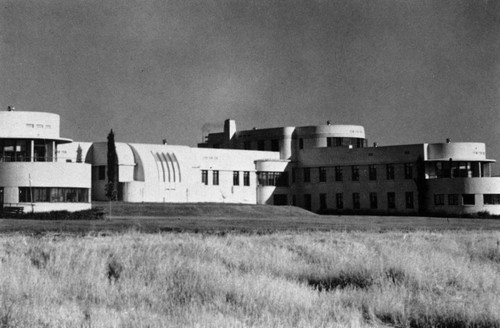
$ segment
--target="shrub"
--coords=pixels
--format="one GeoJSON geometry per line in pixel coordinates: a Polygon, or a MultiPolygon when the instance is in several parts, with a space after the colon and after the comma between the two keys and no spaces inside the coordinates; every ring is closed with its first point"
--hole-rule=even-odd
{"type": "Polygon", "coordinates": [[[73,212],[65,211],[37,212],[35,213],[26,213],[21,215],[16,218],[20,219],[41,220],[104,220],[104,211],[99,208],[94,208],[92,209],[73,212]]]}

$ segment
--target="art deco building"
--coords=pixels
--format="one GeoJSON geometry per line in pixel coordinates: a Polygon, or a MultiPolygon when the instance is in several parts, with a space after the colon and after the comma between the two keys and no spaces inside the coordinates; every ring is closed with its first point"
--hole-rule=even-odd
{"type": "MultiPolygon", "coordinates": [[[[237,131],[235,121],[226,120],[223,132],[209,134],[199,148],[162,144],[115,143],[118,160],[118,200],[130,202],[204,202],[293,205],[313,211],[385,214],[416,214],[441,213],[456,215],[486,212],[500,215],[500,178],[491,176],[490,164],[495,161],[487,158],[484,144],[463,142],[426,143],[377,147],[368,145],[363,126],[326,124],[317,126],[285,127],[237,131]]],[[[107,153],[107,142],[83,143],[59,138],[59,116],[53,113],[12,112],[0,112],[0,192],[2,204],[20,206],[37,211],[59,209],[77,210],[89,208],[90,189],[92,200],[105,200],[107,153]],[[78,152],[85,164],[77,162],[78,152]]]]}
{"type": "Polygon", "coordinates": [[[59,115],[40,112],[18,112],[9,107],[9,111],[0,111],[0,207],[22,207],[25,212],[36,212],[58,210],[65,210],[72,211],[88,209],[91,207],[90,198],[91,182],[90,175],[91,165],[83,163],[70,163],[57,161],[57,150],[60,145],[71,143],[72,140],[59,137],[59,115]]]}

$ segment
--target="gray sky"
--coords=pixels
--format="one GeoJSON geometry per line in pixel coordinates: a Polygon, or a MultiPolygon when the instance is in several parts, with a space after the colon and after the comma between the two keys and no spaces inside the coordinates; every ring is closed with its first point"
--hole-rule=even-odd
{"type": "Polygon", "coordinates": [[[420,1],[416,0],[312,1],[208,1],[20,0],[10,1],[0,0],[0,106],[15,105],[17,110],[54,112],[61,115],[62,135],[76,140],[89,141],[104,140],[112,127],[119,141],[157,143],[166,137],[171,144],[194,145],[201,140],[202,125],[213,127],[227,118],[236,119],[238,128],[314,125],[332,122],[364,125],[370,142],[377,141],[379,145],[444,141],[448,136],[454,141],[478,141],[487,143],[488,158],[500,158],[500,1],[420,1]]]}

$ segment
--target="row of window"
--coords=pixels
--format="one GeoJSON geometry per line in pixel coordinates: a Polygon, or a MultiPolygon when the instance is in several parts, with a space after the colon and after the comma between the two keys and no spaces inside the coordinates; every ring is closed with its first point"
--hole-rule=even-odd
{"type": "MultiPolygon", "coordinates": [[[[279,140],[277,139],[272,139],[271,142],[271,151],[280,151],[279,142],[279,140]]],[[[265,144],[265,140],[261,140],[257,141],[257,150],[261,150],[262,151],[266,150],[265,144]]],[[[243,144],[243,149],[247,150],[251,150],[252,148],[252,146],[251,141],[245,141],[243,144]]],[[[213,148],[217,148],[219,147],[215,147],[213,148]]]]}
{"type": "MultiPolygon", "coordinates": [[[[475,194],[461,194],[463,195],[455,194],[447,194],[447,205],[475,205],[475,194]]],[[[500,194],[483,194],[483,205],[500,205],[500,194]]],[[[434,205],[441,206],[445,205],[445,194],[434,194],[434,205]]]]}
{"type": "Polygon", "coordinates": [[[19,162],[42,161],[47,161],[52,160],[47,156],[50,152],[49,150],[52,145],[52,141],[40,140],[12,139],[0,139],[0,161],[5,162],[19,162]],[[30,151],[33,145],[33,153],[30,151]]]}
{"type": "MultiPolygon", "coordinates": [[[[219,185],[219,170],[213,170],[212,173],[212,185],[219,185]]],[[[208,174],[208,170],[202,170],[201,173],[201,182],[206,185],[210,184],[209,183],[208,174]]],[[[238,171],[233,171],[233,185],[235,186],[239,186],[240,184],[240,172],[238,171]]],[[[250,172],[248,171],[244,171],[243,174],[243,185],[246,186],[250,186],[250,172]]]]}
{"type": "Polygon", "coordinates": [[[68,188],[46,187],[19,187],[19,202],[85,202],[89,202],[89,189],[85,188],[68,188]]]}
{"type": "MultiPolygon", "coordinates": [[[[385,178],[388,180],[395,180],[395,164],[385,164],[385,178]]],[[[414,175],[414,163],[404,163],[404,179],[412,179],[414,175]]],[[[344,174],[346,167],[342,166],[335,166],[334,168],[335,172],[334,177],[335,181],[339,182],[344,180],[344,174]]],[[[350,165],[351,175],[351,181],[359,181],[360,177],[360,165],[350,165]]],[[[374,181],[378,179],[377,172],[377,165],[368,165],[368,174],[369,180],[374,181]]],[[[327,167],[320,167],[316,170],[318,170],[319,182],[327,182],[327,167]]],[[[304,183],[311,183],[311,169],[315,168],[303,168],[302,170],[304,183]]],[[[292,183],[295,183],[297,179],[297,169],[292,167],[292,183]]]]}
{"type": "Polygon", "coordinates": [[[258,172],[257,175],[258,180],[258,184],[262,186],[276,186],[287,187],[288,185],[288,176],[287,172],[258,172]]]}
{"type": "MultiPolygon", "coordinates": [[[[369,203],[368,205],[370,209],[379,209],[378,192],[369,192],[369,203]]],[[[356,192],[351,194],[352,200],[352,209],[362,209],[361,198],[360,193],[356,192]]],[[[396,192],[387,192],[387,209],[396,209],[396,192]]],[[[405,192],[405,205],[406,209],[414,209],[414,192],[405,192]]],[[[336,209],[344,209],[344,193],[335,193],[335,203],[336,209]]],[[[327,209],[327,194],[323,193],[319,193],[319,199],[320,209],[327,209]]],[[[304,207],[310,210],[312,206],[312,199],[311,194],[304,194],[304,207]]],[[[292,198],[293,205],[296,205],[296,197],[294,194],[292,198]]]]}
{"type": "Polygon", "coordinates": [[[327,147],[347,147],[362,148],[366,147],[367,143],[366,139],[359,138],[355,138],[333,137],[327,137],[327,147]]]}

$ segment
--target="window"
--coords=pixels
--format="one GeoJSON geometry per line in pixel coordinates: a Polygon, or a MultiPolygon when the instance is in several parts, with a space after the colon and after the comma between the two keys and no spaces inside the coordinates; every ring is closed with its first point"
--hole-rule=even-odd
{"type": "Polygon", "coordinates": [[[360,209],[360,194],[358,193],[354,193],[352,194],[353,204],[353,209],[360,209]]]}
{"type": "Polygon", "coordinates": [[[320,193],[319,196],[320,205],[320,209],[326,209],[327,207],[326,194],[324,193],[320,193]]]}
{"type": "Polygon", "coordinates": [[[233,174],[233,185],[235,186],[239,186],[239,171],[234,171],[233,174]]]}
{"type": "Polygon", "coordinates": [[[377,173],[376,166],[374,165],[369,165],[369,179],[372,180],[376,180],[377,178],[377,173]]]}
{"type": "Polygon", "coordinates": [[[304,142],[302,138],[300,138],[299,141],[299,149],[303,149],[304,147],[304,142]]]}
{"type": "Polygon", "coordinates": [[[351,167],[352,169],[352,181],[359,181],[359,166],[355,165],[351,167]]]}
{"type": "Polygon", "coordinates": [[[26,123],[26,127],[29,128],[34,128],[34,124],[32,123],[26,123]]]}
{"type": "Polygon", "coordinates": [[[202,173],[201,178],[202,183],[206,185],[208,185],[208,171],[206,170],[202,170],[201,173],[202,173]]]}
{"type": "Polygon", "coordinates": [[[475,205],[475,194],[463,194],[462,197],[462,204],[465,205],[475,205]]]}
{"type": "Polygon", "coordinates": [[[259,140],[257,146],[259,151],[260,150],[265,150],[265,141],[263,140],[259,140]]]}
{"type": "Polygon", "coordinates": [[[343,209],[344,205],[343,204],[343,194],[341,193],[336,193],[336,208],[339,209],[343,209]]]}
{"type": "Polygon", "coordinates": [[[457,194],[449,194],[448,197],[448,205],[459,205],[459,195],[457,194]]]}
{"type": "Polygon", "coordinates": [[[487,205],[496,205],[500,204],[500,194],[484,194],[484,204],[487,205]]]}
{"type": "Polygon", "coordinates": [[[319,167],[318,172],[319,170],[319,182],[325,182],[327,181],[326,168],[324,167],[319,167]]]}
{"type": "Polygon", "coordinates": [[[413,164],[411,163],[408,163],[404,164],[404,173],[405,179],[412,179],[413,177],[413,164]]]}
{"type": "Polygon", "coordinates": [[[31,161],[31,154],[29,150],[30,146],[30,142],[26,140],[3,139],[5,140],[0,140],[0,161],[11,162],[27,162],[31,161]]]}
{"type": "Polygon", "coordinates": [[[388,192],[387,195],[387,199],[388,209],[395,209],[396,207],[396,197],[394,192],[388,192]]]}
{"type": "Polygon", "coordinates": [[[356,147],[359,148],[364,148],[365,144],[365,139],[358,138],[354,138],[356,139],[356,147]]]}
{"type": "Polygon", "coordinates": [[[308,210],[311,210],[312,208],[312,201],[311,194],[304,194],[304,208],[308,210]]]}
{"type": "Polygon", "coordinates": [[[343,181],[343,171],[342,167],[338,166],[336,166],[335,169],[335,181],[343,181]]]}
{"type": "Polygon", "coordinates": [[[438,205],[439,206],[444,205],[444,194],[434,194],[434,205],[438,205]]]}
{"type": "Polygon", "coordinates": [[[293,183],[297,182],[296,181],[296,168],[292,168],[292,173],[291,171],[292,178],[291,176],[292,182],[293,183]]]}
{"type": "Polygon", "coordinates": [[[303,173],[304,177],[303,175],[304,181],[305,183],[309,183],[311,181],[310,178],[310,168],[305,168],[303,169],[303,173]]]}
{"type": "Polygon", "coordinates": [[[214,170],[213,173],[213,185],[219,185],[219,172],[218,170],[214,170]]]}
{"type": "Polygon", "coordinates": [[[413,209],[414,207],[414,199],[413,192],[406,192],[405,195],[406,208],[409,209],[413,209]]]}
{"type": "Polygon", "coordinates": [[[245,150],[250,150],[251,148],[251,142],[247,141],[243,143],[245,144],[243,145],[245,150]]]}
{"type": "Polygon", "coordinates": [[[375,192],[371,192],[369,196],[370,196],[370,208],[373,209],[377,209],[378,207],[377,193],[375,192]]]}
{"type": "Polygon", "coordinates": [[[288,173],[286,172],[258,172],[257,174],[259,185],[264,186],[288,186],[288,173]]]}
{"type": "Polygon", "coordinates": [[[250,186],[250,172],[246,171],[243,174],[243,180],[244,186],[250,186]]]}
{"type": "Polygon", "coordinates": [[[19,202],[85,202],[89,202],[89,189],[85,188],[68,188],[46,187],[19,187],[19,202]]]}
{"type": "Polygon", "coordinates": [[[327,139],[327,147],[332,147],[332,138],[330,137],[325,138],[327,139]]]}
{"type": "Polygon", "coordinates": [[[394,180],[394,165],[392,164],[387,164],[386,169],[387,180],[394,180]]]}
{"type": "Polygon", "coordinates": [[[271,150],[273,151],[277,151],[281,150],[279,148],[279,140],[275,139],[274,138],[271,142],[271,150]]]}
{"type": "Polygon", "coordinates": [[[102,165],[100,166],[98,166],[98,180],[105,180],[106,170],[106,166],[102,165]]]}

